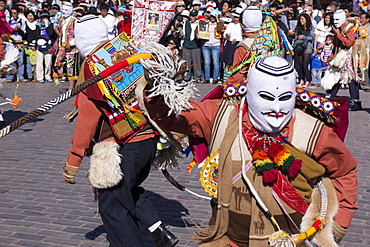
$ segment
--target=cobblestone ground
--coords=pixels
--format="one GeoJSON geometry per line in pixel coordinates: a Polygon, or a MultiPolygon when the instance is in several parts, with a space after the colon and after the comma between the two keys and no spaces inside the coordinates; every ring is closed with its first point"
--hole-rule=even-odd
{"type": "MultiPolygon", "coordinates": [[[[69,123],[61,117],[73,109],[73,100],[69,100],[31,122],[26,124],[0,140],[0,246],[33,246],[37,247],[50,246],[109,246],[100,217],[96,215],[97,206],[86,176],[88,168],[88,158],[85,159],[77,176],[77,181],[75,185],[65,184],[61,176],[61,171],[74,129],[74,123],[69,123]]],[[[163,221],[180,240],[178,246],[196,246],[189,235],[199,227],[205,227],[211,214],[208,200],[195,197],[172,186],[159,171],[154,170],[143,185],[149,192],[151,198],[163,221]]],[[[355,246],[363,247],[370,246],[370,208],[369,204],[370,190],[370,172],[366,168],[370,166],[369,142],[370,132],[370,93],[361,91],[361,97],[363,101],[364,111],[350,112],[350,124],[346,140],[347,145],[359,162],[359,192],[358,203],[360,207],[355,216],[349,231],[340,246],[350,247],[355,246]]],[[[53,98],[58,96],[58,90],[67,86],[66,84],[56,85],[49,83],[42,84],[29,82],[19,84],[18,93],[23,99],[18,111],[9,106],[1,106],[4,118],[10,123],[53,98]]],[[[191,158],[184,158],[179,169],[169,171],[174,178],[189,189],[204,194],[200,186],[198,172],[187,174],[185,170],[191,158]]],[[[0,92],[12,98],[16,87],[16,83],[7,83],[0,92]]],[[[203,96],[215,86],[198,84],[199,94],[203,96]]],[[[153,246],[153,242],[144,231],[143,236],[146,246],[153,246]]],[[[342,90],[340,96],[348,96],[348,91],[342,90]]]]}

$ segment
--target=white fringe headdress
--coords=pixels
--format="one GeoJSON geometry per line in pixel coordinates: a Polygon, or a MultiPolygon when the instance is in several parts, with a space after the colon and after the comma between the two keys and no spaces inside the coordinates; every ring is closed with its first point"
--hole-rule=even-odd
{"type": "Polygon", "coordinates": [[[140,63],[143,65],[146,70],[146,75],[152,84],[152,88],[147,92],[151,93],[147,96],[150,98],[157,96],[163,96],[165,104],[170,108],[168,114],[169,115],[173,113],[177,115],[186,108],[191,107],[189,100],[194,94],[194,86],[192,82],[176,81],[178,71],[184,66],[186,66],[186,61],[172,54],[170,50],[163,46],[157,43],[151,42],[148,46],[141,49],[139,53],[149,53],[152,55],[152,59],[141,59],[140,63]]]}

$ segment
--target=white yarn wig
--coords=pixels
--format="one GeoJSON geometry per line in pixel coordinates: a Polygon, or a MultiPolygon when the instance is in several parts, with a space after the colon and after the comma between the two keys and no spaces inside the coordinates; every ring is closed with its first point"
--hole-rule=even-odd
{"type": "Polygon", "coordinates": [[[191,107],[189,100],[194,94],[194,87],[193,83],[175,79],[179,70],[185,66],[187,68],[186,61],[177,56],[174,56],[171,51],[162,45],[157,43],[152,42],[140,50],[140,53],[149,53],[152,55],[152,59],[141,59],[140,63],[144,66],[147,78],[152,85],[152,89],[149,90],[149,98],[154,97],[159,95],[163,96],[165,102],[169,109],[168,115],[173,113],[177,115],[186,108],[191,107]]]}

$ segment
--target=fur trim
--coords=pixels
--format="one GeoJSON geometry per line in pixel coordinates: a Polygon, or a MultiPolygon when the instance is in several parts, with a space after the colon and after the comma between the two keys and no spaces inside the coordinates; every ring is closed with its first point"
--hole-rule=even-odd
{"type": "Polygon", "coordinates": [[[331,65],[336,67],[341,68],[343,67],[347,59],[348,55],[349,55],[347,51],[343,49],[344,50],[339,51],[335,57],[330,63],[331,65]]]}
{"type": "Polygon", "coordinates": [[[118,151],[120,146],[116,143],[111,141],[103,141],[94,145],[93,149],[93,153],[90,159],[90,168],[88,172],[88,177],[90,182],[93,187],[101,189],[109,188],[114,186],[118,184],[122,180],[123,174],[120,167],[121,160],[121,156],[118,151]]]}
{"type": "Polygon", "coordinates": [[[329,90],[333,88],[333,86],[339,82],[340,77],[340,73],[337,68],[330,68],[325,74],[323,78],[321,80],[321,85],[325,90],[329,90]]]}
{"type": "MultiPolygon", "coordinates": [[[[322,181],[325,187],[327,195],[328,203],[327,214],[325,219],[327,223],[324,228],[318,231],[314,236],[311,242],[315,243],[317,246],[324,247],[336,247],[338,246],[334,239],[332,231],[333,225],[333,218],[336,214],[338,209],[338,203],[335,189],[330,178],[323,178],[322,181]]],[[[320,209],[320,194],[317,188],[314,188],[312,195],[312,201],[306,213],[302,219],[302,222],[300,226],[302,232],[307,229],[312,225],[315,220],[320,209]]]]}
{"type": "Polygon", "coordinates": [[[165,169],[179,167],[178,158],[182,158],[179,151],[172,145],[171,145],[167,148],[163,148],[162,150],[158,150],[156,154],[156,156],[152,164],[153,167],[157,169],[165,169]]]}

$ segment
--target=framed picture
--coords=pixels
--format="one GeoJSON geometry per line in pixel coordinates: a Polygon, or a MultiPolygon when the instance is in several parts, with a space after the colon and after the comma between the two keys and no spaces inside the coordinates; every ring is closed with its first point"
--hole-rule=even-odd
{"type": "Polygon", "coordinates": [[[160,30],[161,18],[161,13],[156,11],[147,11],[146,20],[146,28],[149,30],[155,31],[159,31],[160,30]]]}
{"type": "Polygon", "coordinates": [[[209,27],[209,21],[201,20],[199,20],[198,25],[198,35],[199,39],[202,39],[209,40],[210,36],[209,27]]]}

